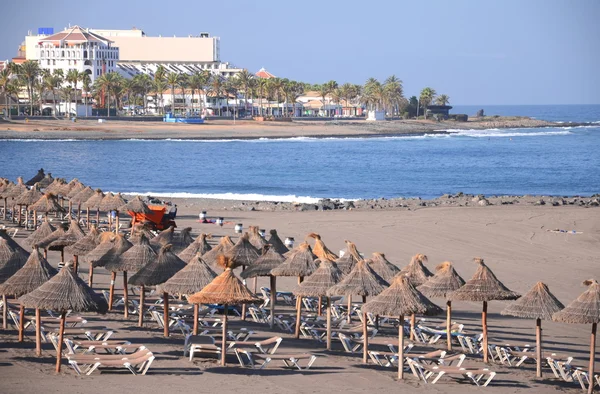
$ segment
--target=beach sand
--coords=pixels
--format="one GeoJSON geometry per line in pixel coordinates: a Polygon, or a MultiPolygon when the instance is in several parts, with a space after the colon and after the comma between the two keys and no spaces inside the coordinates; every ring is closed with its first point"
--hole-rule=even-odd
{"type": "MultiPolygon", "coordinates": [[[[223,210],[228,206],[224,202],[201,200],[178,200],[178,228],[192,226],[194,235],[204,232],[220,235],[234,235],[233,224],[255,225],[268,230],[276,227],[281,238],[294,237],[299,244],[312,231],[320,233],[328,247],[336,253],[344,247],[344,240],[352,240],[367,257],[374,251],[384,252],[390,261],[399,266],[407,265],[412,255],[422,252],[428,256],[430,270],[443,261],[450,260],[465,279],[469,279],[476,269],[473,257],[482,257],[500,280],[512,290],[524,294],[538,281],[544,281],[553,293],[566,305],[584,291],[583,281],[590,278],[599,279],[598,256],[600,236],[600,209],[571,206],[535,206],[437,207],[415,210],[272,212],[223,210]],[[198,223],[198,215],[203,208],[212,217],[223,216],[228,223],[223,227],[198,223]],[[556,229],[577,230],[574,234],[546,231],[556,229]]],[[[23,344],[17,344],[15,329],[0,333],[0,370],[2,393],[29,393],[37,390],[52,393],[138,391],[146,394],[195,391],[287,393],[330,392],[441,392],[448,393],[481,392],[463,379],[444,377],[434,386],[424,384],[407,372],[405,382],[395,381],[396,369],[361,365],[361,355],[344,353],[339,341],[334,340],[332,353],[324,351],[324,345],[308,339],[293,340],[289,333],[275,333],[284,337],[281,352],[312,351],[320,355],[312,369],[306,372],[284,370],[275,361],[265,371],[240,370],[233,355],[228,358],[229,367],[220,368],[215,360],[197,357],[193,363],[182,357],[183,335],[177,332],[165,339],[155,323],[148,322],[145,329],[138,329],[135,316],[123,322],[122,314],[118,312],[100,316],[89,314],[92,325],[104,324],[117,330],[114,337],[145,345],[158,356],[146,377],[135,377],[126,372],[107,369],[79,378],[65,363],[61,375],[54,374],[55,351],[50,344],[43,344],[43,357],[38,359],[34,353],[34,338],[30,333],[23,344]]],[[[535,367],[529,363],[523,368],[509,368],[493,364],[486,367],[499,372],[486,393],[517,393],[580,392],[579,385],[558,381],[547,367],[544,371],[544,380],[535,379],[535,367]]],[[[575,365],[587,368],[591,326],[543,322],[545,349],[573,356],[575,365]]],[[[500,316],[507,303],[494,301],[489,304],[488,323],[491,343],[535,344],[535,321],[500,316]]],[[[480,332],[481,303],[453,302],[454,318],[470,332],[480,332]]],[[[273,336],[265,326],[233,319],[232,327],[244,326],[256,331],[256,340],[273,336]]],[[[96,289],[108,287],[109,275],[102,267],[95,270],[96,289]]],[[[295,280],[283,279],[278,282],[278,290],[293,290],[295,280]]],[[[465,365],[485,366],[480,360],[467,359],[465,365]]],[[[50,262],[57,264],[59,252],[49,252],[50,262]]],[[[80,275],[87,280],[87,264],[82,264],[80,275]]],[[[21,243],[26,235],[20,230],[16,239],[21,243]]],[[[442,323],[443,316],[427,319],[442,323]]],[[[265,279],[259,281],[259,286],[268,285],[265,279]]],[[[441,307],[444,300],[432,299],[441,307]]]]}

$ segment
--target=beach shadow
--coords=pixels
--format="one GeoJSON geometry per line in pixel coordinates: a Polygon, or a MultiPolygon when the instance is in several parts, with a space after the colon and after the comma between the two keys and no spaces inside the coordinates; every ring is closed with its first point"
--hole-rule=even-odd
{"type": "MultiPolygon", "coordinates": [[[[17,361],[29,362],[39,364],[56,364],[56,356],[54,357],[49,357],[43,356],[39,357],[31,356],[19,356],[11,358],[14,360],[17,361]]],[[[67,364],[66,363],[66,358],[63,358],[63,365],[67,364]]]]}
{"type": "Polygon", "coordinates": [[[207,373],[210,373],[226,375],[239,375],[250,376],[254,375],[269,376],[276,376],[295,375],[299,374],[304,375],[332,374],[337,373],[341,370],[345,370],[345,368],[339,367],[325,367],[313,366],[308,370],[303,370],[301,371],[295,368],[279,368],[276,366],[271,369],[253,369],[225,367],[210,367],[203,370],[207,373]]]}

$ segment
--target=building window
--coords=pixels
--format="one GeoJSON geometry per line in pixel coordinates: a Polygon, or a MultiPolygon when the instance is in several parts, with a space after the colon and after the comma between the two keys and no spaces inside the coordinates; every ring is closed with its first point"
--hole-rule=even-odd
{"type": "Polygon", "coordinates": [[[73,60],[73,65],[77,65],[77,60],[73,60]]]}
{"type": "Polygon", "coordinates": [[[56,65],[56,60],[53,60],[53,65],[56,65]]]}
{"type": "Polygon", "coordinates": [[[65,51],[64,50],[60,51],[62,52],[62,55],[61,55],[64,59],[65,55],[65,51]]]}
{"type": "Polygon", "coordinates": [[[84,50],[83,53],[83,57],[85,60],[88,56],[88,54],[87,50],[84,50]]]}
{"type": "Polygon", "coordinates": [[[50,61],[48,58],[47,63],[47,65],[50,65],[50,61]]]}

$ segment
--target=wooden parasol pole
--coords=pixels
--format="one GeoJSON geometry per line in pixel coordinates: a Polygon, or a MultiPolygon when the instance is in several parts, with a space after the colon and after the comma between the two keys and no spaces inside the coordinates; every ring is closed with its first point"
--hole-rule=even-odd
{"type": "MultiPolygon", "coordinates": [[[[241,320],[244,321],[246,320],[246,317],[247,307],[245,303],[243,304],[242,305],[241,320]]],[[[242,266],[242,272],[246,271],[245,270],[245,266],[242,266]]],[[[244,286],[246,286],[246,283],[245,278],[242,283],[243,283],[244,286]]]]}
{"type": "Polygon", "coordinates": [[[64,334],[65,316],[66,313],[63,311],[61,314],[60,321],[59,336],[57,352],[56,369],[56,373],[60,373],[61,366],[62,352],[63,338],[64,334]]]}
{"type": "Polygon", "coordinates": [[[124,318],[128,319],[129,314],[128,307],[128,284],[127,271],[123,271],[123,278],[124,298],[124,318]]]}
{"type": "Polygon", "coordinates": [[[199,308],[199,304],[195,303],[194,305],[193,303],[194,317],[193,334],[194,336],[198,335],[198,328],[199,308]]]}
{"type": "Polygon", "coordinates": [[[367,313],[363,312],[363,342],[363,363],[366,364],[368,363],[368,336],[367,317],[367,313]]]}
{"type": "Polygon", "coordinates": [[[37,212],[35,211],[33,211],[34,217],[33,222],[34,220],[34,232],[37,228],[37,212]]]}
{"type": "Polygon", "coordinates": [[[8,329],[7,328],[7,312],[8,310],[6,294],[5,296],[3,293],[2,298],[3,304],[2,321],[2,325],[4,330],[8,329]]]}
{"type": "Polygon", "coordinates": [[[318,316],[322,316],[322,296],[319,296],[318,299],[318,316]]]}
{"type": "Polygon", "coordinates": [[[97,226],[99,230],[100,228],[100,212],[99,207],[97,209],[96,216],[97,226]]]}
{"type": "Polygon", "coordinates": [[[447,347],[448,351],[452,351],[452,344],[451,325],[452,325],[451,320],[452,309],[451,302],[450,300],[447,300],[447,318],[446,322],[447,328],[447,347]]]}
{"type": "Polygon", "coordinates": [[[7,203],[7,198],[4,198],[3,201],[4,201],[3,206],[3,220],[6,220],[7,203]]]}
{"type": "Polygon", "coordinates": [[[483,345],[484,363],[488,363],[488,356],[489,358],[488,349],[488,340],[487,319],[487,301],[483,301],[482,318],[483,343],[483,345]]]}
{"type": "Polygon", "coordinates": [[[399,332],[398,355],[398,379],[403,381],[404,355],[404,316],[400,314],[399,319],[399,332]]]}
{"type": "Polygon", "coordinates": [[[88,283],[88,284],[91,288],[93,284],[93,279],[94,269],[93,262],[90,262],[89,272],[88,283]]]}
{"type": "Polygon", "coordinates": [[[78,203],[77,213],[76,217],[77,215],[77,221],[79,222],[81,219],[81,203],[78,203]]]}
{"type": "Polygon", "coordinates": [[[593,323],[592,326],[590,350],[589,374],[588,375],[590,382],[588,389],[588,394],[592,394],[594,387],[594,375],[595,357],[596,335],[597,327],[597,323],[593,323]]]}
{"type": "Polygon", "coordinates": [[[88,230],[90,227],[90,216],[89,207],[86,207],[86,224],[88,230]]]}
{"type": "Polygon", "coordinates": [[[351,317],[352,311],[352,297],[353,296],[349,295],[347,297],[347,308],[348,312],[347,317],[347,323],[351,323],[352,319],[351,317]]]}
{"type": "Polygon", "coordinates": [[[24,307],[21,303],[19,313],[19,327],[18,342],[23,342],[24,330],[24,307]]]}
{"type": "MultiPolygon", "coordinates": [[[[296,310],[297,308],[296,315],[295,338],[297,339],[299,338],[301,321],[301,316],[302,298],[301,296],[297,296],[296,303],[296,310]]],[[[299,276],[298,279],[298,284],[301,284],[303,280],[303,276],[299,276]]]]}
{"type": "Polygon", "coordinates": [[[224,308],[223,324],[222,331],[222,335],[221,356],[221,366],[225,366],[226,364],[226,352],[227,330],[227,325],[228,309],[228,305],[226,304],[225,303],[224,308]]]}
{"type": "Polygon", "coordinates": [[[541,322],[541,318],[537,318],[536,321],[536,356],[537,360],[536,365],[536,377],[541,378],[542,376],[542,359],[541,361],[542,353],[542,335],[541,322]]]}
{"type": "Polygon", "coordinates": [[[35,321],[36,321],[35,325],[36,333],[35,332],[36,340],[36,356],[40,357],[41,355],[41,319],[40,312],[39,308],[36,308],[35,313],[35,321]]]}
{"type": "Polygon", "coordinates": [[[116,272],[111,272],[110,290],[109,295],[108,310],[112,312],[112,308],[114,300],[114,289],[116,277],[116,272]]]}
{"type": "Polygon", "coordinates": [[[139,314],[138,325],[139,327],[143,327],[144,308],[145,296],[145,286],[141,285],[140,293],[140,297],[139,314]]]}
{"type": "Polygon", "coordinates": [[[73,255],[73,262],[74,260],[73,267],[73,272],[76,276],[78,273],[78,255],[73,255]]]}
{"type": "Polygon", "coordinates": [[[415,323],[415,313],[411,314],[410,323],[410,335],[409,337],[411,341],[414,341],[415,323]]]}
{"type": "Polygon", "coordinates": [[[270,278],[270,304],[271,302],[270,309],[271,314],[270,319],[270,328],[272,329],[274,325],[275,313],[275,306],[277,297],[276,296],[276,277],[271,275],[270,278]]]}
{"type": "Polygon", "coordinates": [[[117,210],[115,210],[116,216],[115,233],[116,234],[118,234],[119,230],[119,211],[117,210]]]}
{"type": "Polygon", "coordinates": [[[164,337],[169,337],[169,317],[168,313],[169,307],[168,293],[167,292],[163,292],[163,296],[164,314],[163,318],[164,322],[164,337]]]}
{"type": "Polygon", "coordinates": [[[331,311],[330,298],[328,295],[326,298],[326,305],[327,311],[326,309],[327,329],[327,350],[330,351],[331,349],[331,333],[332,329],[331,324],[331,311]]]}

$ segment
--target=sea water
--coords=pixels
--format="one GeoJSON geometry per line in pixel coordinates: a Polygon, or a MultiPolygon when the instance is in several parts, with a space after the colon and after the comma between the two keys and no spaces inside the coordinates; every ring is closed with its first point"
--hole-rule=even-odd
{"type": "MultiPolygon", "coordinates": [[[[168,197],[202,197],[283,201],[313,201],[324,197],[350,199],[408,197],[434,198],[446,193],[467,193],[493,195],[591,195],[600,192],[600,123],[598,126],[522,129],[456,130],[446,135],[434,135],[370,138],[311,138],[203,141],[173,140],[126,140],[80,141],[0,140],[0,176],[14,179],[18,176],[31,177],[42,167],[56,176],[68,178],[76,177],[86,184],[107,191],[131,192],[168,197]]],[[[518,106],[501,109],[513,115],[522,115],[567,122],[600,121],[600,106],[588,106],[583,110],[575,106],[518,106]]]]}

